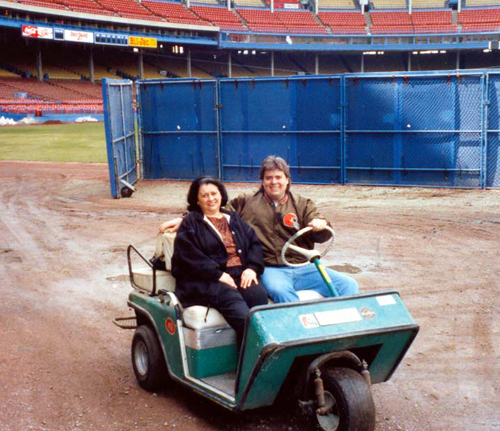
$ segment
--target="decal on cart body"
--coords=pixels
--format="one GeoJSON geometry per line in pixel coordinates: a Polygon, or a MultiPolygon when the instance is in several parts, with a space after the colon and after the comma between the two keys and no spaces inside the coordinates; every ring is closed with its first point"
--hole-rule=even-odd
{"type": "Polygon", "coordinates": [[[376,297],[377,301],[380,306],[393,305],[397,304],[396,303],[396,301],[393,296],[394,295],[381,295],[383,296],[378,296],[376,297]]]}
{"type": "Polygon", "coordinates": [[[304,328],[314,328],[319,327],[319,324],[314,314],[309,314],[305,315],[300,315],[299,318],[304,328]]]}
{"type": "Polygon", "coordinates": [[[363,320],[360,314],[356,308],[345,308],[347,309],[334,310],[322,312],[314,313],[315,316],[321,326],[325,326],[344,323],[349,323],[363,320]]]}
{"type": "Polygon", "coordinates": [[[170,335],[174,335],[175,333],[175,324],[172,318],[167,318],[165,321],[165,327],[167,331],[170,335]]]}
{"type": "Polygon", "coordinates": [[[366,307],[363,307],[360,311],[360,313],[363,318],[370,319],[374,318],[376,315],[375,311],[370,308],[366,307]]]}

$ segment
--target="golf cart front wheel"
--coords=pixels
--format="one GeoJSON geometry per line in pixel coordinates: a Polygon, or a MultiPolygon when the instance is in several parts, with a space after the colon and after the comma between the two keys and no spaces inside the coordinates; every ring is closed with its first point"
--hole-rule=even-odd
{"type": "Polygon", "coordinates": [[[372,396],[370,387],[362,376],[357,372],[349,368],[332,368],[322,374],[326,403],[332,406],[330,410],[325,414],[321,414],[316,410],[314,417],[319,428],[324,431],[373,431],[375,427],[375,407],[372,396]]]}
{"type": "Polygon", "coordinates": [[[152,328],[146,325],[141,325],[136,330],[132,342],[131,355],[134,372],[140,386],[144,389],[152,392],[161,388],[164,386],[167,374],[165,362],[157,337],[152,328]]]}

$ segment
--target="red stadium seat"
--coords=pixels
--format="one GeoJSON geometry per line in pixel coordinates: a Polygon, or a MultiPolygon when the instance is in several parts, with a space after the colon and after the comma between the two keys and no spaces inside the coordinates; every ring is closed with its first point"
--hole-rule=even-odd
{"type": "Polygon", "coordinates": [[[236,15],[232,12],[223,7],[199,6],[191,6],[192,11],[197,15],[203,20],[208,21],[224,30],[228,30],[245,31],[246,29],[243,24],[236,15]]]}

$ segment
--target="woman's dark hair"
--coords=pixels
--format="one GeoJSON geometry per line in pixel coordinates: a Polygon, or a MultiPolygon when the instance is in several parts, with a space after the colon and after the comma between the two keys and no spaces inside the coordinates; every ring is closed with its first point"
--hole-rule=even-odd
{"type": "Polygon", "coordinates": [[[188,204],[188,211],[202,211],[198,203],[198,193],[201,186],[207,184],[211,184],[215,185],[218,189],[221,195],[221,207],[223,207],[227,204],[228,200],[228,195],[226,189],[221,181],[212,177],[204,176],[196,179],[192,182],[189,189],[187,198],[188,204]]]}

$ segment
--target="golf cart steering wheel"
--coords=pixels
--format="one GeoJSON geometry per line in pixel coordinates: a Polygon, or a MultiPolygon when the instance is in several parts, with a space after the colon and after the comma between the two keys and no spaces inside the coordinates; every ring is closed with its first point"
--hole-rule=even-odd
{"type": "Polygon", "coordinates": [[[300,230],[293,235],[285,244],[281,252],[281,258],[285,265],[292,267],[299,267],[304,266],[310,263],[313,259],[322,257],[332,248],[334,241],[335,234],[333,229],[328,226],[324,229],[329,230],[332,235],[330,239],[327,242],[325,249],[321,253],[316,250],[309,250],[292,244],[297,238],[305,234],[313,229],[313,228],[309,226],[300,230]],[[286,253],[289,248],[301,254],[306,258],[305,262],[296,264],[288,262],[285,257],[286,253]]]}

